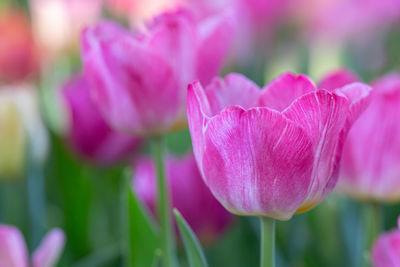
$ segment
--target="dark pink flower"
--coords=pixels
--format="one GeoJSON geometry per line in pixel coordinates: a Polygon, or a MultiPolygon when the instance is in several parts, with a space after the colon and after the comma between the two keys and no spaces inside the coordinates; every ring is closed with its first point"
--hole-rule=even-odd
{"type": "Polygon", "coordinates": [[[400,267],[400,216],[398,220],[398,225],[399,229],[394,230],[390,232],[383,234],[379,237],[373,246],[371,256],[372,263],[374,267],[400,267]]]}
{"type": "Polygon", "coordinates": [[[88,28],[82,33],[82,54],[85,72],[90,83],[95,100],[107,120],[114,128],[128,133],[151,134],[158,134],[184,125],[186,121],[185,111],[186,91],[187,84],[195,78],[208,83],[212,77],[218,73],[232,37],[232,22],[229,14],[223,13],[199,22],[195,20],[191,13],[181,10],[171,13],[165,13],[155,18],[148,26],[148,31],[143,33],[132,33],[111,22],[103,22],[94,27],[88,28]]]}
{"type": "Polygon", "coordinates": [[[0,225],[0,266],[9,267],[26,267],[30,266],[37,267],[51,267],[56,266],[58,260],[64,247],[65,241],[65,236],[62,230],[58,229],[53,229],[45,236],[38,248],[34,251],[31,262],[29,259],[28,251],[23,237],[19,230],[12,226],[4,225],[0,225]]]}
{"type": "MultiPolygon", "coordinates": [[[[171,194],[172,202],[172,207],[178,209],[202,242],[206,243],[215,240],[217,236],[221,234],[228,225],[232,218],[231,214],[226,211],[213,196],[203,181],[193,156],[189,155],[182,158],[169,157],[166,163],[167,177],[171,194]]],[[[155,171],[153,163],[150,158],[142,158],[136,162],[134,171],[133,188],[138,196],[154,214],[156,211],[157,197],[155,171]]]]}
{"type": "Polygon", "coordinates": [[[364,99],[368,97],[371,87],[360,83],[355,83],[333,91],[319,90],[307,76],[288,73],[280,76],[260,90],[255,84],[238,74],[230,74],[224,79],[216,78],[204,89],[199,82],[190,83],[188,91],[188,119],[195,156],[204,180],[216,198],[230,211],[236,214],[267,216],[284,220],[289,219],[294,213],[308,210],[323,200],[336,184],[341,151],[347,131],[366,103],[364,99]]]}
{"type": "Polygon", "coordinates": [[[115,163],[123,159],[132,154],[139,147],[141,140],[137,138],[117,132],[109,127],[103,118],[98,109],[94,104],[89,93],[89,85],[86,79],[83,75],[79,75],[68,82],[64,87],[63,93],[66,101],[67,110],[69,114],[68,136],[71,144],[76,151],[82,156],[90,160],[99,164],[110,164],[115,163]]]}

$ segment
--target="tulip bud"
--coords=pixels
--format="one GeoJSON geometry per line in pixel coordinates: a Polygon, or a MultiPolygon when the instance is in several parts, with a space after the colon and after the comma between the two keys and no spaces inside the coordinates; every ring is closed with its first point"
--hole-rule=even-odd
{"type": "MultiPolygon", "coordinates": [[[[181,159],[169,157],[166,163],[167,180],[171,194],[172,203],[172,207],[178,209],[202,242],[207,243],[214,241],[226,228],[233,217],[223,208],[213,196],[202,180],[195,161],[193,155],[188,155],[181,159]]],[[[152,160],[147,158],[142,158],[136,162],[134,171],[133,184],[133,189],[143,203],[155,214],[157,202],[155,169],[152,160]]]]}
{"type": "Polygon", "coordinates": [[[82,74],[73,78],[65,85],[63,91],[66,106],[69,113],[68,138],[71,145],[77,153],[95,163],[108,165],[119,161],[130,155],[140,146],[141,139],[122,134],[113,130],[107,125],[102,116],[90,97],[89,90],[89,85],[86,79],[82,74]]]}

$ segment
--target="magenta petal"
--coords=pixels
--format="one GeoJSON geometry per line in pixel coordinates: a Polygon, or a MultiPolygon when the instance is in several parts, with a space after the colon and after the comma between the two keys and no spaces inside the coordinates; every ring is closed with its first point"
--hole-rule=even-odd
{"type": "Polygon", "coordinates": [[[400,230],[395,230],[381,235],[374,244],[372,249],[371,258],[374,267],[400,267],[400,230]]]}
{"type": "Polygon", "coordinates": [[[205,180],[215,197],[230,211],[237,214],[268,216],[284,220],[289,219],[305,199],[309,187],[313,161],[313,152],[312,143],[303,130],[277,112],[264,108],[254,108],[246,111],[238,107],[229,107],[220,114],[210,120],[205,133],[205,148],[202,165],[205,180]]]}
{"type": "Polygon", "coordinates": [[[146,47],[138,40],[128,35],[124,35],[109,41],[103,41],[101,37],[96,35],[97,28],[102,27],[101,23],[93,29],[87,29],[83,35],[83,42],[89,45],[83,47],[83,58],[86,76],[90,82],[92,95],[107,121],[115,128],[125,132],[141,134],[145,132],[156,133],[172,126],[177,118],[180,106],[184,99],[184,91],[179,89],[171,68],[165,61],[146,47]]]}
{"type": "Polygon", "coordinates": [[[0,266],[9,267],[28,267],[28,254],[24,239],[19,230],[14,227],[6,225],[0,225],[0,266]]]}
{"type": "Polygon", "coordinates": [[[234,36],[234,18],[231,11],[227,11],[204,20],[199,26],[199,45],[198,49],[196,70],[197,72],[197,77],[202,84],[208,84],[211,80],[220,70],[223,60],[228,53],[234,36]]]}
{"type": "Polygon", "coordinates": [[[65,235],[63,231],[59,229],[53,229],[45,236],[40,245],[35,251],[32,256],[33,267],[52,267],[56,265],[63,250],[65,243],[65,235]]]}
{"type": "Polygon", "coordinates": [[[303,95],[310,92],[316,91],[316,88],[314,84],[307,76],[303,75],[297,75],[290,73],[286,73],[281,75],[272,81],[264,88],[261,96],[259,100],[258,106],[263,106],[268,107],[274,109],[278,111],[282,111],[288,107],[294,100],[303,95]]]}
{"type": "Polygon", "coordinates": [[[261,93],[259,87],[253,82],[241,74],[231,73],[223,79],[218,77],[214,78],[213,80],[204,90],[207,96],[210,106],[210,110],[212,115],[216,115],[223,110],[226,106],[235,105],[241,106],[242,108],[247,109],[255,106],[261,93]]]}
{"type": "Polygon", "coordinates": [[[341,148],[344,142],[342,132],[345,127],[346,120],[349,112],[349,101],[345,98],[329,92],[325,90],[319,90],[319,91],[305,95],[294,102],[294,103],[282,114],[305,130],[312,142],[315,155],[311,183],[311,187],[308,193],[308,196],[302,206],[301,211],[306,210],[312,207],[322,200],[325,195],[331,191],[336,183],[337,179],[341,148]]]}
{"type": "Polygon", "coordinates": [[[330,73],[322,78],[318,85],[318,88],[327,90],[331,92],[338,88],[344,87],[345,86],[351,83],[359,81],[359,78],[353,73],[349,70],[345,69],[341,69],[330,73]]]}
{"type": "Polygon", "coordinates": [[[192,14],[184,10],[179,10],[175,12],[164,13],[154,19],[153,23],[150,26],[151,36],[148,41],[149,49],[156,52],[160,56],[172,67],[175,77],[179,77],[179,84],[180,88],[186,88],[187,84],[192,81],[195,76],[194,67],[196,61],[195,52],[197,39],[196,25],[192,14]]]}

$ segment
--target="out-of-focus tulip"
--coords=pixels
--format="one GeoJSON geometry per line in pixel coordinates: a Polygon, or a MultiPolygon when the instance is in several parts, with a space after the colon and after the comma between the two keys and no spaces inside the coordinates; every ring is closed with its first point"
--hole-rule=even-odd
{"type": "Polygon", "coordinates": [[[83,75],[72,78],[65,86],[63,91],[69,116],[68,135],[71,144],[79,154],[88,159],[99,164],[110,164],[115,163],[129,156],[140,144],[140,139],[122,134],[111,129],[105,122],[98,109],[94,104],[89,93],[89,85],[83,75]]]}
{"type": "Polygon", "coordinates": [[[56,265],[63,250],[65,242],[65,236],[62,230],[56,229],[51,230],[44,238],[39,246],[34,252],[32,256],[32,260],[30,262],[28,253],[24,239],[19,230],[12,226],[6,225],[0,225],[0,266],[7,267],[26,267],[30,266],[37,267],[52,267],[56,265]]]}
{"type": "Polygon", "coordinates": [[[224,79],[217,78],[204,89],[199,82],[190,83],[188,91],[188,119],[195,156],[204,180],[216,198],[230,211],[234,214],[267,216],[287,221],[295,212],[303,212],[318,204],[335,186],[337,179],[342,146],[348,130],[363,108],[371,90],[369,86],[357,83],[330,92],[326,90],[318,90],[311,80],[303,75],[295,75],[288,73],[280,76],[267,85],[262,91],[252,82],[237,74],[230,74],[224,79]]]}
{"type": "Polygon", "coordinates": [[[0,80],[8,82],[11,82],[23,80],[36,71],[38,65],[37,58],[37,51],[35,47],[28,17],[23,11],[13,8],[15,9],[2,8],[0,11],[0,80]]]}
{"type": "Polygon", "coordinates": [[[332,91],[338,88],[340,88],[352,83],[359,81],[359,78],[354,73],[347,69],[338,69],[340,70],[336,70],[332,71],[324,76],[319,83],[318,86],[319,89],[325,89],[329,91],[332,91]]]}
{"type": "Polygon", "coordinates": [[[228,50],[232,34],[231,18],[229,14],[224,13],[200,22],[196,21],[190,13],[183,10],[162,14],[149,25],[148,32],[132,34],[111,22],[103,22],[94,27],[86,29],[82,35],[82,56],[86,76],[91,85],[92,94],[96,102],[106,119],[113,128],[133,134],[159,134],[180,127],[186,123],[185,108],[187,84],[194,79],[198,79],[206,83],[219,72],[224,57],[228,50]]]}
{"type": "Polygon", "coordinates": [[[390,232],[383,234],[376,240],[374,245],[372,249],[371,258],[372,263],[374,267],[400,267],[400,216],[398,220],[398,225],[399,229],[394,230],[390,232]]]}
{"type": "Polygon", "coordinates": [[[373,82],[374,92],[371,98],[371,102],[369,106],[356,122],[349,133],[347,140],[344,147],[341,177],[339,178],[338,190],[343,192],[358,199],[389,202],[400,200],[400,111],[400,74],[390,74],[373,82]]]}
{"type": "MultiPolygon", "coordinates": [[[[203,243],[212,242],[227,227],[232,218],[231,214],[226,211],[213,196],[203,181],[193,156],[189,155],[182,158],[169,157],[166,163],[167,177],[172,199],[172,207],[177,208],[203,243]]],[[[151,159],[147,158],[142,158],[137,161],[135,165],[133,183],[133,188],[136,193],[142,202],[155,214],[156,210],[157,197],[155,171],[154,165],[151,159]]]]}
{"type": "Polygon", "coordinates": [[[53,57],[66,50],[72,47],[77,47],[79,34],[83,27],[93,23],[100,17],[102,10],[102,0],[30,0],[30,5],[31,9],[35,36],[39,45],[41,46],[43,55],[45,57],[53,57]]]}
{"type": "Polygon", "coordinates": [[[43,164],[48,150],[48,138],[47,133],[40,116],[39,109],[35,93],[32,87],[28,85],[20,85],[18,86],[10,86],[0,88],[0,138],[0,176],[15,176],[21,174],[25,165],[25,154],[29,151],[35,164],[43,164]]]}

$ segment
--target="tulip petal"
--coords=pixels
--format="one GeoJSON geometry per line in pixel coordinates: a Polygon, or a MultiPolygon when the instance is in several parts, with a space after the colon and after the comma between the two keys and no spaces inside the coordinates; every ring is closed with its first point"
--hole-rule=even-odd
{"type": "Polygon", "coordinates": [[[288,107],[294,100],[303,95],[310,92],[316,91],[316,88],[314,84],[307,76],[303,75],[297,75],[290,73],[286,73],[281,75],[272,81],[264,88],[259,101],[258,106],[263,106],[268,107],[274,109],[278,111],[282,111],[288,107]]]}
{"type": "Polygon", "coordinates": [[[24,239],[20,232],[17,228],[11,226],[5,225],[0,225],[0,266],[9,267],[28,267],[28,254],[24,239]]]}
{"type": "Polygon", "coordinates": [[[242,108],[247,109],[255,106],[257,102],[261,92],[258,86],[253,82],[241,74],[231,73],[223,79],[216,77],[204,90],[207,96],[209,102],[212,115],[216,115],[223,110],[226,106],[235,105],[241,106],[242,108]]]}
{"type": "Polygon", "coordinates": [[[162,57],[164,61],[169,63],[173,70],[176,77],[180,77],[180,88],[186,88],[187,84],[192,81],[195,76],[193,67],[196,60],[193,50],[196,46],[196,26],[192,14],[184,10],[179,10],[175,12],[166,12],[155,18],[153,22],[149,27],[152,34],[151,39],[148,41],[150,46],[153,51],[157,51],[158,55],[162,57]]]}
{"type": "Polygon", "coordinates": [[[34,252],[32,257],[33,267],[52,267],[56,265],[63,250],[65,243],[65,235],[63,231],[59,229],[53,229],[45,236],[40,245],[34,252]]]}
{"type": "Polygon", "coordinates": [[[90,44],[90,48],[84,50],[84,58],[85,73],[91,85],[91,92],[100,108],[106,119],[113,127],[122,131],[139,134],[145,131],[157,133],[170,126],[176,119],[180,102],[184,101],[182,90],[176,90],[177,82],[169,65],[161,58],[148,49],[139,41],[127,35],[121,36],[114,40],[107,42],[96,41],[95,30],[87,30],[83,37],[90,44]]]}
{"type": "Polygon", "coordinates": [[[328,193],[332,190],[337,181],[337,177],[338,171],[341,148],[344,142],[342,132],[345,126],[346,120],[349,110],[349,103],[346,98],[331,93],[325,90],[319,90],[317,92],[306,94],[295,101],[288,109],[283,112],[283,115],[304,129],[308,135],[313,144],[315,156],[311,181],[311,186],[308,195],[299,212],[308,210],[318,203],[328,193]]]}
{"type": "Polygon", "coordinates": [[[378,239],[373,246],[371,256],[371,260],[374,266],[379,267],[400,267],[400,230],[394,230],[394,231],[381,235],[378,239]]]}
{"type": "Polygon", "coordinates": [[[200,37],[197,58],[197,66],[196,64],[197,78],[204,84],[208,84],[219,71],[221,67],[223,60],[229,51],[230,45],[232,42],[234,35],[234,20],[232,11],[227,11],[204,20],[199,26],[199,31],[200,37]]]}
{"type": "Polygon", "coordinates": [[[233,106],[226,109],[218,116],[211,119],[207,127],[205,135],[205,149],[203,157],[203,169],[205,181],[214,195],[227,209],[236,214],[268,216],[284,220],[289,219],[298,208],[304,200],[309,187],[313,161],[312,143],[303,130],[277,112],[266,108],[254,108],[246,111],[239,107],[233,106]]]}
{"type": "Polygon", "coordinates": [[[318,85],[318,88],[327,90],[331,92],[338,88],[341,88],[351,83],[359,81],[359,78],[353,73],[349,70],[345,69],[341,69],[330,73],[322,78],[318,85]]]}

